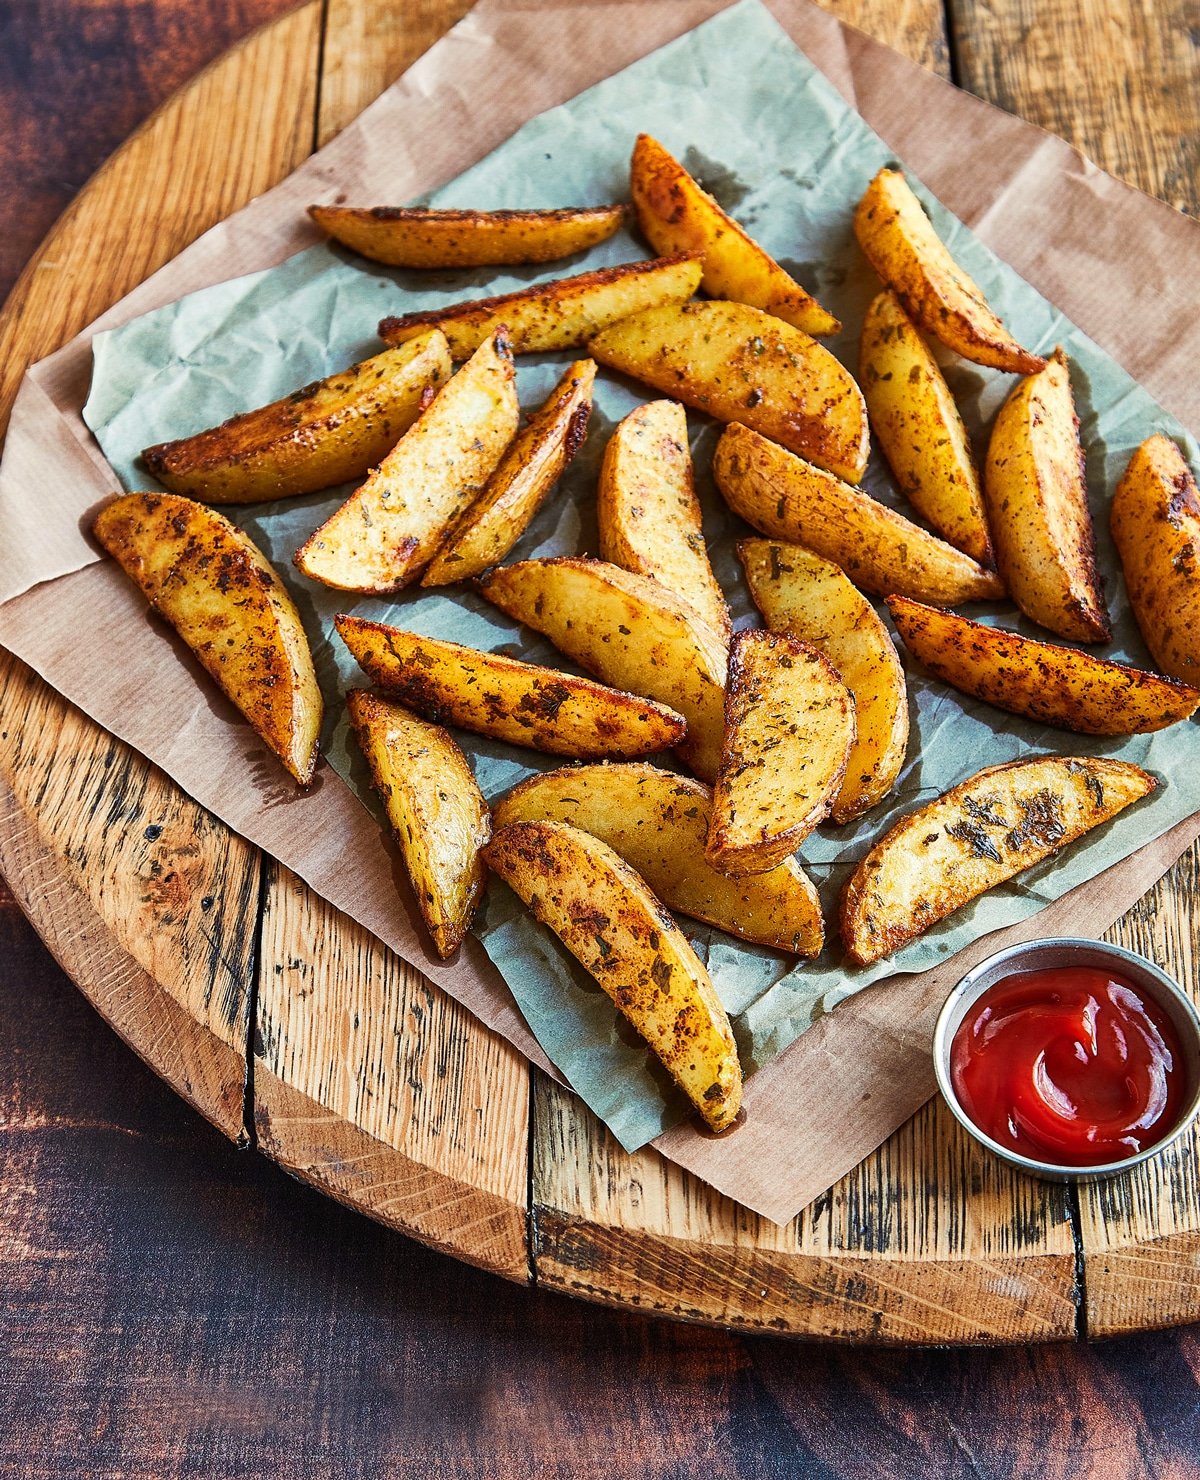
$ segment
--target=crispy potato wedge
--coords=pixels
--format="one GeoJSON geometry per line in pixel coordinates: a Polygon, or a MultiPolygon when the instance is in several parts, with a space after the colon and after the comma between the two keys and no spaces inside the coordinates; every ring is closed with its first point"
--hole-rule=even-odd
{"type": "Polygon", "coordinates": [[[298,782],[308,784],[316,766],[323,708],[309,644],[295,606],[275,572],[249,537],[214,510],[174,494],[136,493],[117,498],[102,509],[91,526],[97,541],[114,557],[151,603],[173,626],[203,666],[298,782]]]}
{"type": "Polygon", "coordinates": [[[450,526],[484,487],[518,427],[519,411],[511,353],[502,334],[489,338],[425,409],[417,422],[346,502],[310,536],[294,557],[295,565],[309,577],[335,589],[375,593],[395,592],[415,579],[432,558],[450,526]]]}
{"type": "Polygon", "coordinates": [[[1105,641],[1112,635],[1095,556],[1094,532],[1088,503],[1083,452],[1080,443],[1066,357],[1059,348],[1042,371],[1021,381],[1011,393],[993,424],[985,468],[985,490],[998,567],[1015,603],[1026,616],[1059,635],[1080,642],[1105,641]]]}
{"type": "Polygon", "coordinates": [[[1131,606],[1149,650],[1162,671],[1200,688],[1200,497],[1194,477],[1178,446],[1163,435],[1154,435],[1138,447],[1118,485],[1111,509],[1111,531],[1121,559],[1131,606]]]}
{"type": "Polygon", "coordinates": [[[346,697],[351,720],[399,845],[420,911],[442,959],[452,955],[465,937],[487,878],[480,853],[491,833],[490,812],[465,756],[445,730],[410,713],[407,709],[362,690],[351,690],[346,697]]]}
{"type": "Polygon", "coordinates": [[[605,560],[656,580],[684,600],[711,629],[728,641],[732,623],[724,597],[713,573],[703,535],[701,508],[695,492],[685,410],[679,403],[665,400],[642,404],[622,420],[607,443],[600,476],[597,500],[600,553],[605,560]]]}
{"type": "Polygon", "coordinates": [[[854,699],[830,663],[818,650],[787,633],[750,630],[739,633],[732,642],[725,699],[725,728],[721,764],[715,782],[706,856],[712,866],[733,876],[762,873],[785,860],[827,816],[840,791],[856,733],[854,699]]]}
{"type": "Polygon", "coordinates": [[[934,675],[951,686],[1005,710],[1074,732],[1097,735],[1126,735],[1159,730],[1189,717],[1200,704],[1200,691],[1160,675],[995,628],[900,597],[888,597],[887,605],[906,647],[934,675]]]}
{"type": "Polygon", "coordinates": [[[684,716],[689,730],[678,754],[699,775],[707,780],[715,774],[720,759],[726,655],[723,641],[699,622],[690,608],[658,583],[602,561],[569,557],[523,562],[493,570],[478,582],[482,594],[507,614],[544,634],[557,648],[607,684],[658,700],[684,716]]]}
{"type": "Polygon", "coordinates": [[[334,619],[341,638],[373,682],[431,720],[553,754],[589,760],[611,757],[638,757],[678,745],[687,733],[684,718],[663,705],[555,670],[347,615],[334,619]]]}
{"type": "Polygon", "coordinates": [[[445,334],[453,359],[464,359],[501,326],[505,327],[515,353],[551,352],[584,345],[599,331],[625,317],[659,305],[685,301],[696,292],[702,273],[702,263],[697,257],[674,257],[608,267],[499,296],[449,305],[445,308],[385,318],[379,324],[380,338],[394,346],[436,327],[445,334]]]}
{"type": "Polygon", "coordinates": [[[806,957],[818,956],[823,944],[823,922],[816,890],[795,859],[788,857],[777,868],[737,880],[716,871],[704,856],[712,802],[712,790],[697,780],[662,770],[642,761],[565,768],[537,775],[518,785],[495,805],[494,819],[497,829],[515,821],[565,821],[604,841],[630,865],[669,908],[717,927],[743,939],[806,957]]]}
{"type": "Polygon", "coordinates": [[[939,605],[998,598],[1005,593],[1000,577],[887,507],[744,426],[732,425],[723,433],[714,454],[713,471],[717,485],[732,510],[770,538],[801,544],[839,565],[859,588],[881,595],[898,593],[939,605]]]}
{"type": "Polygon", "coordinates": [[[759,309],[722,300],[670,304],[628,317],[589,341],[589,351],[597,360],[723,421],[744,423],[852,483],[861,480],[868,457],[868,421],[863,395],[850,375],[829,351],[798,330],[759,309]]]}
{"type": "Polygon", "coordinates": [[[502,560],[523,533],[585,439],[592,406],[592,390],[596,368],[593,360],[581,359],[571,365],[546,402],[514,439],[477,500],[467,508],[422,577],[422,586],[438,586],[469,579],[502,560]]]}
{"type": "Polygon", "coordinates": [[[1134,764],[1101,758],[1053,756],[1019,760],[984,770],[901,819],[860,862],[848,882],[841,902],[841,929],[849,958],[866,965],[887,956],[969,901],[1055,853],[1155,789],[1156,779],[1134,764]]]}
{"type": "Polygon", "coordinates": [[[319,227],[338,242],[365,257],[387,265],[418,269],[461,268],[546,262],[588,249],[613,236],[626,219],[629,209],[620,205],[542,210],[506,210],[490,211],[420,208],[309,206],[308,213],[319,227]]]}
{"type": "Polygon", "coordinates": [[[830,810],[831,821],[842,824],[872,808],[892,789],[906,756],[909,731],[909,714],[904,673],[888,630],[869,602],[835,564],[799,546],[760,539],[746,539],[737,545],[751,595],[770,630],[788,632],[815,647],[827,658],[854,698],[856,731],[843,782],[830,810]]]}
{"type": "Polygon", "coordinates": [[[865,256],[887,286],[895,291],[912,321],[956,353],[973,362],[1016,373],[1031,373],[1044,367],[1044,358],[1021,347],[991,310],[981,290],[955,262],[902,173],[884,167],[872,180],[856,210],[853,228],[865,256]]]}
{"type": "Polygon", "coordinates": [[[258,409],[237,416],[212,429],[144,449],[142,457],[148,471],[170,491],[205,502],[227,504],[251,503],[310,493],[361,477],[387,454],[418,417],[426,388],[440,386],[452,373],[446,337],[433,330],[258,409]]]}
{"type": "Polygon", "coordinates": [[[662,254],[689,252],[704,258],[703,288],[711,297],[742,302],[762,309],[814,337],[836,333],[842,326],[739,226],[660,143],[644,133],[636,141],[631,162],[631,192],[641,230],[655,251],[662,254]]]}
{"type": "Polygon", "coordinates": [[[878,294],[868,309],[861,336],[859,377],[874,434],[897,480],[901,492],[944,539],[986,567],[995,563],[983,498],[966,430],[941,369],[891,291],[878,294]]]}
{"type": "Polygon", "coordinates": [[[655,897],[644,882],[606,843],[566,823],[529,820],[498,828],[485,854],[489,864],[521,898],[539,922],[551,928],[645,1039],[713,1131],[731,1126],[741,1106],[742,1076],[729,1018],[704,967],[666,908],[655,897]]]}

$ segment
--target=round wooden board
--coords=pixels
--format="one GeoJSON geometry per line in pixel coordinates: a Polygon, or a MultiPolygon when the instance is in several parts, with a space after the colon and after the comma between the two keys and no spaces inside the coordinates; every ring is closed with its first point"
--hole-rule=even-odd
{"type": "MultiPolygon", "coordinates": [[[[626,1156],[588,1112],[403,962],[198,807],[142,759],[87,720],[13,659],[0,660],[0,868],[55,955],[104,1017],[172,1085],[217,1126],[330,1194],[417,1239],[510,1278],[683,1318],[822,1338],[900,1342],[1026,1342],[1171,1324],[1200,1317],[1200,1193],[1195,1175],[1196,1138],[1131,1177],[1079,1194],[1019,1177],[975,1151],[940,1105],[931,1104],[787,1228],[774,1228],[650,1152],[626,1156]]],[[[5,413],[23,365],[48,353],[202,231],[291,170],[459,18],[463,0],[425,0],[404,10],[311,0],[222,59],[171,101],[90,182],[29,265],[0,318],[0,370],[5,413]]],[[[1197,852],[1193,851],[1111,933],[1195,984],[1197,852]]],[[[930,65],[946,69],[942,7],[860,0],[837,10],[930,65]]]]}

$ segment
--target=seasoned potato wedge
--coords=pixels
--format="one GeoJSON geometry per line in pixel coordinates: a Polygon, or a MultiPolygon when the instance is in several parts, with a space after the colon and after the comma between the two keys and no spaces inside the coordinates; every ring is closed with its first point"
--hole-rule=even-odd
{"type": "Polygon", "coordinates": [[[684,715],[689,729],[679,755],[700,777],[713,777],[720,759],[726,655],[724,642],[697,620],[690,608],[656,582],[602,561],[568,557],[524,562],[496,569],[481,579],[479,588],[485,597],[509,615],[544,634],[561,651],[608,684],[657,700],[684,715]]]}
{"type": "Polygon", "coordinates": [[[830,352],[803,333],[760,309],[722,300],[671,304],[628,317],[589,341],[589,351],[597,360],[723,421],[744,423],[852,483],[861,480],[868,457],[868,421],[863,395],[850,375],[830,352]]]}
{"type": "Polygon", "coordinates": [[[1136,765],[1102,758],[1066,758],[1054,756],[1020,760],[986,769],[900,820],[858,864],[843,893],[840,927],[849,957],[862,965],[887,956],[966,903],[1056,852],[1155,789],[1155,779],[1136,765]]]}
{"type": "Polygon", "coordinates": [[[861,337],[859,381],[865,397],[872,429],[904,495],[941,536],[984,566],[993,565],[993,555],[982,493],[974,465],[968,435],[941,369],[891,291],[879,294],[869,307],[861,337]]]}
{"type": "Polygon", "coordinates": [[[1131,606],[1145,640],[1158,666],[1168,673],[1200,688],[1200,497],[1193,474],[1175,442],[1156,434],[1138,447],[1120,481],[1111,507],[1111,531],[1121,559],[1131,606]]]}
{"type": "Polygon", "coordinates": [[[347,615],[336,617],[337,631],[371,680],[429,719],[542,751],[582,759],[641,756],[679,744],[687,733],[684,718],[663,705],[558,671],[347,615]]]}
{"type": "Polygon", "coordinates": [[[631,163],[631,192],[641,230],[655,251],[661,254],[688,252],[704,257],[703,287],[711,297],[742,302],[762,309],[813,336],[836,333],[842,326],[739,226],[660,143],[644,133],[636,141],[631,163]]]}
{"type": "Polygon", "coordinates": [[[710,788],[691,778],[667,772],[642,761],[566,768],[533,776],[502,797],[493,810],[497,829],[513,821],[565,821],[604,841],[630,865],[668,907],[747,940],[809,958],[818,955],[823,945],[823,924],[817,892],[797,861],[789,857],[774,869],[736,880],[715,870],[704,857],[712,800],[710,788]]]}
{"type": "Polygon", "coordinates": [[[250,503],[310,493],[361,477],[386,455],[418,417],[426,388],[439,386],[449,378],[452,368],[446,339],[436,329],[299,390],[267,406],[238,415],[219,426],[188,437],[147,447],[141,455],[149,473],[173,492],[209,503],[250,503]]]}
{"type": "Polygon", "coordinates": [[[866,190],[854,217],[854,230],[865,256],[885,283],[897,293],[908,314],[918,326],[969,361],[1008,371],[1026,374],[1043,368],[1044,358],[1020,347],[989,307],[981,290],[953,259],[935,231],[926,212],[901,173],[887,168],[880,170],[866,190]]]}
{"type": "Polygon", "coordinates": [[[731,624],[724,596],[711,568],[703,535],[701,510],[695,491],[684,407],[673,401],[655,401],[638,406],[619,424],[606,445],[596,502],[601,557],[636,573],[654,578],[686,602],[713,631],[728,640],[731,624]]]}
{"type": "Polygon", "coordinates": [[[737,545],[751,595],[770,630],[788,632],[815,647],[828,659],[854,698],[856,731],[843,782],[829,814],[834,823],[845,823],[874,806],[890,791],[905,760],[909,730],[909,714],[904,673],[888,630],[869,602],[835,564],[797,545],[748,538],[737,545]]]}
{"type": "Polygon", "coordinates": [[[490,211],[420,208],[309,206],[309,214],[319,227],[338,242],[372,260],[406,268],[464,268],[546,262],[588,249],[614,235],[629,213],[623,205],[595,207],[490,211]]]}
{"type": "Polygon", "coordinates": [[[591,359],[574,361],[545,403],[513,440],[478,499],[468,507],[422,577],[422,586],[439,586],[471,578],[503,559],[522,534],[585,439],[592,406],[592,391],[596,367],[591,359]]]}
{"type": "Polygon", "coordinates": [[[839,565],[858,587],[880,595],[898,593],[940,605],[1002,597],[1004,588],[998,576],[880,503],[746,427],[734,424],[723,433],[714,454],[713,471],[718,487],[732,510],[769,537],[803,545],[839,565]]]}
{"type": "Polygon", "coordinates": [[[856,735],[853,696],[821,652],[787,633],[751,630],[738,633],[731,646],[725,704],[725,728],[721,763],[716,780],[705,856],[714,867],[734,876],[760,873],[783,862],[825,818],[839,792],[856,735]]]}
{"type": "Polygon", "coordinates": [[[488,863],[525,902],[537,920],[552,929],[642,1035],[713,1131],[731,1126],[741,1106],[742,1076],[729,1019],[705,968],[671,916],[638,875],[604,842],[564,822],[515,822],[497,830],[485,853],[488,863]]]}
{"type": "Polygon", "coordinates": [[[356,735],[398,841],[419,909],[441,958],[452,956],[466,934],[481,896],[486,877],[480,853],[490,835],[490,811],[464,755],[445,730],[367,692],[354,689],[347,694],[347,704],[356,735]]]}
{"type": "Polygon", "coordinates": [[[511,352],[499,333],[484,344],[447,384],[362,486],[296,551],[295,564],[309,577],[335,589],[377,593],[396,591],[415,579],[432,558],[448,529],[484,486],[518,427],[519,412],[511,352]]]}
{"type": "Polygon", "coordinates": [[[489,336],[504,326],[516,353],[546,352],[581,346],[607,326],[627,316],[663,304],[690,299],[699,285],[703,265],[697,257],[675,257],[618,265],[543,284],[504,295],[449,305],[445,308],[385,318],[379,324],[379,335],[387,344],[400,344],[435,327],[445,334],[453,359],[465,359],[489,336]]]}
{"type": "Polygon", "coordinates": [[[1200,704],[1200,691],[1172,679],[995,628],[900,597],[889,597],[887,603],[904,644],[931,673],[951,686],[1005,710],[1074,732],[1098,735],[1126,735],[1157,730],[1189,717],[1200,704]]]}
{"type": "Polygon", "coordinates": [[[295,606],[278,577],[249,537],[213,509],[172,494],[136,493],[117,498],[99,512],[91,529],[98,542],[114,557],[151,603],[176,629],[204,667],[298,782],[308,784],[316,764],[323,708],[308,641],[295,606]]]}
{"type": "Polygon", "coordinates": [[[1032,620],[1063,637],[1080,642],[1106,641],[1111,631],[1095,556],[1094,532],[1087,499],[1084,462],[1065,354],[1059,348],[1041,371],[1019,382],[1001,409],[992,429],[985,468],[985,491],[999,570],[1017,606],[1032,620]]]}

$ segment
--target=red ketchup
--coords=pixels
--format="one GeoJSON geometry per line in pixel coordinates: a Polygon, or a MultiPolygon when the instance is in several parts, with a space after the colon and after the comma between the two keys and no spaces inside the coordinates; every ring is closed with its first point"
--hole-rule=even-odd
{"type": "Polygon", "coordinates": [[[1164,1010],[1138,988],[1098,967],[1066,967],[1031,971],[1006,977],[984,992],[956,1031],[951,1050],[951,1078],[967,1116],[995,1142],[1033,1160],[1084,1167],[1120,1160],[1162,1139],[1178,1121],[1186,1089],[1179,1038],[1164,1010]]]}

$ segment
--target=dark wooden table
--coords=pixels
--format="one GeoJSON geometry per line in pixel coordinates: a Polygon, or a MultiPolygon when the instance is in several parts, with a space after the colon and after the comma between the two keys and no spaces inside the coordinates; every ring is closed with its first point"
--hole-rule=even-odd
{"type": "MultiPolygon", "coordinates": [[[[265,1159],[238,1153],[155,1078],[91,1012],[4,892],[0,905],[0,1478],[47,1476],[432,1475],[777,1476],[1187,1476],[1200,1474],[1200,1332],[1195,1328],[1095,1345],[980,1352],[877,1352],[748,1338],[619,1314],[503,1283],[408,1242],[289,1180],[265,1159]]],[[[0,7],[0,298],[53,219],[104,156],[165,96],[241,34],[288,8],[285,0],[5,0],[0,7]]],[[[1005,102],[1004,18],[1017,27],[1019,6],[1005,2],[989,11],[994,53],[984,53],[985,26],[952,55],[1005,102]]],[[[1182,178],[1162,191],[1195,209],[1195,179],[1182,178]]],[[[1163,37],[1186,22],[1183,7],[1162,7],[1163,37]]],[[[1195,133],[1174,145],[1180,158],[1196,151],[1195,133]]],[[[418,25],[423,0],[405,0],[418,25]]]]}

